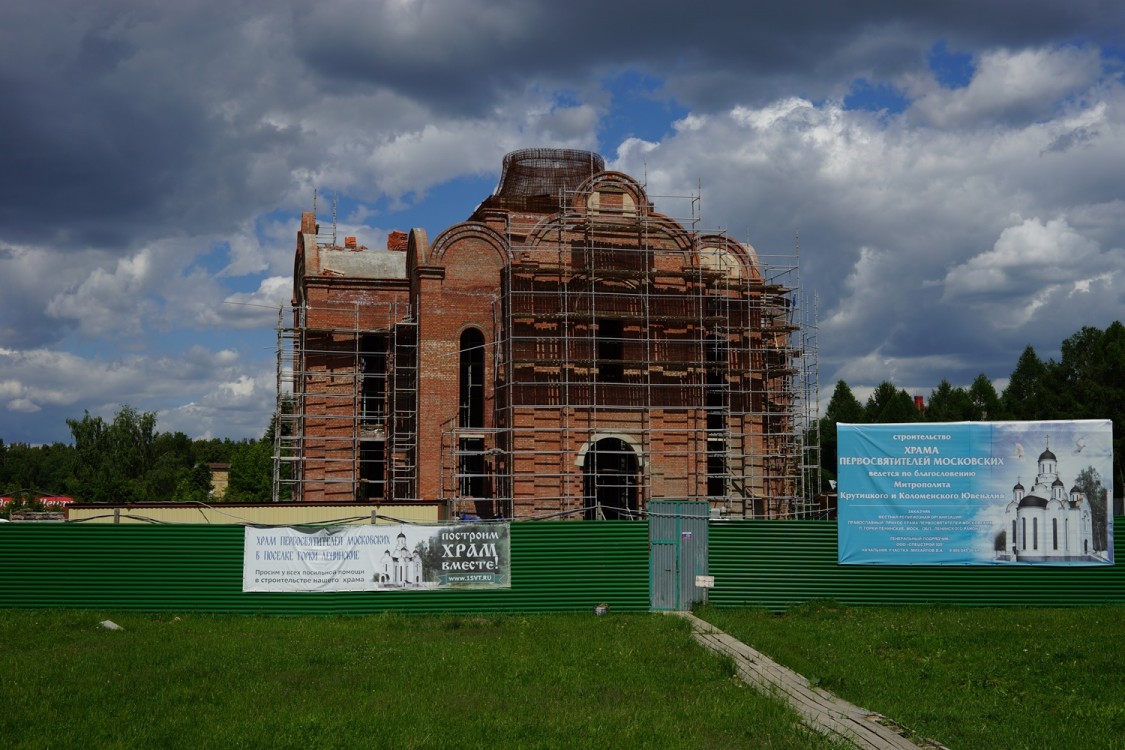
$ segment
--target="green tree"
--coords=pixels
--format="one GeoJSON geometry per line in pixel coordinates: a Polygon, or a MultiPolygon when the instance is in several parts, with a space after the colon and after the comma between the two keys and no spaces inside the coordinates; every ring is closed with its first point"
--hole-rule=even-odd
{"type": "Polygon", "coordinates": [[[152,412],[139,412],[129,405],[123,405],[109,424],[100,417],[92,417],[86,410],[81,420],[67,419],[74,440],[78,461],[75,496],[86,502],[138,502],[154,498],[147,497],[146,475],[156,463],[156,415],[152,412]]]}
{"type": "Polygon", "coordinates": [[[210,481],[207,463],[233,463],[233,484],[235,497],[245,500],[271,500],[272,491],[272,446],[269,441],[234,441],[228,438],[192,440],[182,432],[162,433],[156,430],[156,415],[124,404],[110,422],[85,410],[82,417],[66,419],[74,443],[37,446],[0,441],[0,495],[36,498],[41,495],[69,495],[82,502],[207,501],[210,481]]]}
{"type": "Polygon", "coordinates": [[[66,419],[72,435],[78,460],[78,468],[75,474],[74,496],[85,502],[110,502],[116,500],[120,481],[119,472],[110,455],[106,424],[100,416],[92,416],[85,410],[83,416],[80,420],[66,419]]]}
{"type": "Polygon", "coordinates": [[[969,389],[968,393],[973,409],[970,419],[974,421],[981,421],[999,418],[1002,411],[999,397],[989,378],[981,372],[974,380],[969,389]]]}
{"type": "Polygon", "coordinates": [[[138,499],[143,499],[143,478],[152,467],[156,457],[156,414],[152,412],[140,412],[128,405],[123,405],[117,413],[107,431],[113,459],[131,485],[131,494],[138,499]]]}
{"type": "Polygon", "coordinates": [[[216,438],[197,440],[193,442],[193,453],[197,462],[202,463],[223,463],[230,464],[233,453],[243,444],[227,438],[220,439],[216,438]]]}
{"type": "Polygon", "coordinates": [[[6,445],[0,456],[0,494],[9,495],[13,492],[26,490],[30,495],[57,494],[69,494],[72,484],[71,477],[75,469],[74,449],[62,443],[39,446],[32,446],[22,443],[6,445]]]}
{"type": "Polygon", "coordinates": [[[168,500],[174,497],[181,482],[186,479],[190,480],[190,476],[196,463],[194,448],[191,440],[182,432],[174,433],[156,433],[153,445],[153,457],[152,464],[143,477],[143,495],[150,500],[168,500]]]}
{"type": "Polygon", "coordinates": [[[211,486],[211,474],[205,464],[198,464],[189,470],[181,473],[172,494],[172,499],[176,502],[206,502],[210,500],[209,493],[211,486]]]}
{"type": "Polygon", "coordinates": [[[841,422],[846,423],[862,423],[864,419],[863,407],[844,380],[838,380],[832,396],[825,410],[825,415],[819,421],[821,479],[824,483],[837,478],[837,424],[841,422]]]}
{"type": "Polygon", "coordinates": [[[889,381],[885,381],[879,384],[869,398],[864,410],[865,421],[869,423],[906,423],[920,421],[921,417],[919,411],[910,395],[904,389],[898,389],[889,381]]]}
{"type": "Polygon", "coordinates": [[[973,402],[969,394],[964,388],[953,386],[944,378],[932,392],[924,412],[925,421],[936,422],[945,422],[968,421],[975,419],[975,411],[973,402]]]}
{"type": "Polygon", "coordinates": [[[1061,359],[1055,366],[1055,381],[1060,387],[1059,395],[1065,410],[1075,418],[1090,417],[1100,414],[1123,382],[1120,378],[1125,372],[1117,372],[1117,380],[1113,379],[1114,363],[1108,358],[1104,339],[1107,334],[1096,328],[1087,326],[1063,341],[1061,347],[1061,359]]]}
{"type": "Polygon", "coordinates": [[[1064,418],[1080,418],[1111,419],[1113,426],[1114,464],[1113,475],[1119,487],[1125,486],[1125,472],[1122,468],[1125,457],[1125,326],[1116,320],[1103,331],[1090,327],[1085,327],[1061,343],[1061,360],[1054,365],[1053,374],[1062,413],[1056,416],[1064,418]]]}
{"type": "Polygon", "coordinates": [[[864,419],[864,410],[862,405],[844,380],[839,380],[837,384],[825,412],[825,418],[829,420],[834,424],[839,422],[850,423],[862,423],[864,419]]]}
{"type": "Polygon", "coordinates": [[[1047,366],[1040,360],[1033,347],[1029,345],[1020,356],[1001,397],[1001,405],[1004,418],[1016,420],[1029,420],[1049,418],[1045,412],[1055,399],[1051,393],[1047,366]]]}
{"type": "Polygon", "coordinates": [[[231,456],[230,478],[225,500],[231,502],[269,502],[272,498],[272,443],[263,439],[244,443],[231,456]]]}

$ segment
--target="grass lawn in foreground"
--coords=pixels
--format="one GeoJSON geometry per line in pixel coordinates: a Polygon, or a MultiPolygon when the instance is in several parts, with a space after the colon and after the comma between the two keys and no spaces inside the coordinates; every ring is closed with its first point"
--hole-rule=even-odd
{"type": "Polygon", "coordinates": [[[730,665],[694,643],[684,620],[658,615],[575,614],[479,617],[388,616],[279,618],[41,610],[0,610],[0,746],[7,748],[349,748],[730,748],[734,747],[827,748],[834,744],[801,728],[789,709],[741,684],[730,665]],[[107,617],[125,628],[118,633],[96,624],[107,617]]]}
{"type": "Polygon", "coordinates": [[[1125,749],[1125,606],[1066,608],[849,607],[813,602],[776,615],[764,610],[703,610],[699,616],[850,702],[885,715],[956,750],[1125,749]]]}

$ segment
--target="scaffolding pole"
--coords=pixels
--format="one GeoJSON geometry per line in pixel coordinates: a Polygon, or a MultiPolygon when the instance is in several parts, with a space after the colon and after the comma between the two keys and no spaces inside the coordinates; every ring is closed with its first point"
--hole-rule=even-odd
{"type": "Polygon", "coordinates": [[[707,500],[715,517],[790,518],[815,515],[818,482],[816,313],[801,304],[797,257],[766,257],[720,233],[700,230],[699,195],[655,197],[685,208],[682,219],[656,212],[650,202],[608,182],[604,192],[587,185],[583,193],[559,191],[557,213],[507,211],[505,229],[508,255],[492,302],[487,352],[491,404],[486,422],[469,424],[453,413],[440,425],[435,465],[424,465],[420,441],[420,370],[425,367],[415,301],[380,302],[376,295],[315,306],[305,302],[279,314],[273,499],[364,501],[445,500],[451,513],[502,518],[560,515],[593,519],[641,517],[652,499],[707,500]],[[440,498],[418,498],[419,474],[436,470],[440,498]]]}

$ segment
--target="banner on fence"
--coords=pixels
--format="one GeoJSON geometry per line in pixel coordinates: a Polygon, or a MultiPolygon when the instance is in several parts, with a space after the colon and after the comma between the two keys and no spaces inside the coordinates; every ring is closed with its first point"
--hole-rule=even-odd
{"type": "Polygon", "coordinates": [[[442,525],[391,525],[265,528],[248,526],[245,531],[243,592],[396,591],[419,591],[456,588],[510,588],[510,528],[506,523],[442,525]]]}
{"type": "Polygon", "coordinates": [[[1112,429],[1110,420],[985,422],[885,424],[838,424],[838,562],[842,564],[1022,564],[1093,565],[1113,563],[1112,496],[1112,429]]]}

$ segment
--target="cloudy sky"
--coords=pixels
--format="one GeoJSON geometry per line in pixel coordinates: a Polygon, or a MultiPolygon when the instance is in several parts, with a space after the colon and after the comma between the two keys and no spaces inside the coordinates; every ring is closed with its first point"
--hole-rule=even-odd
{"type": "Polygon", "coordinates": [[[1125,4],[1115,0],[987,0],[812,2],[607,2],[530,0],[244,1],[17,0],[0,5],[0,435],[7,443],[70,440],[64,419],[90,413],[110,417],[123,404],[158,413],[158,429],[202,437],[257,437],[264,431],[274,402],[277,311],[289,301],[298,215],[314,205],[325,222],[335,194],[339,230],[377,248],[390,230],[424,226],[431,236],[466,217],[495,186],[503,153],[527,146],[596,149],[614,167],[646,181],[651,195],[701,194],[701,227],[724,229],[783,265],[800,243],[800,286],[819,324],[819,373],[825,393],[842,377],[861,395],[884,379],[924,396],[943,378],[964,386],[982,371],[1002,387],[1024,346],[1054,357],[1062,340],[1086,325],[1102,328],[1125,316],[1125,4]]]}

